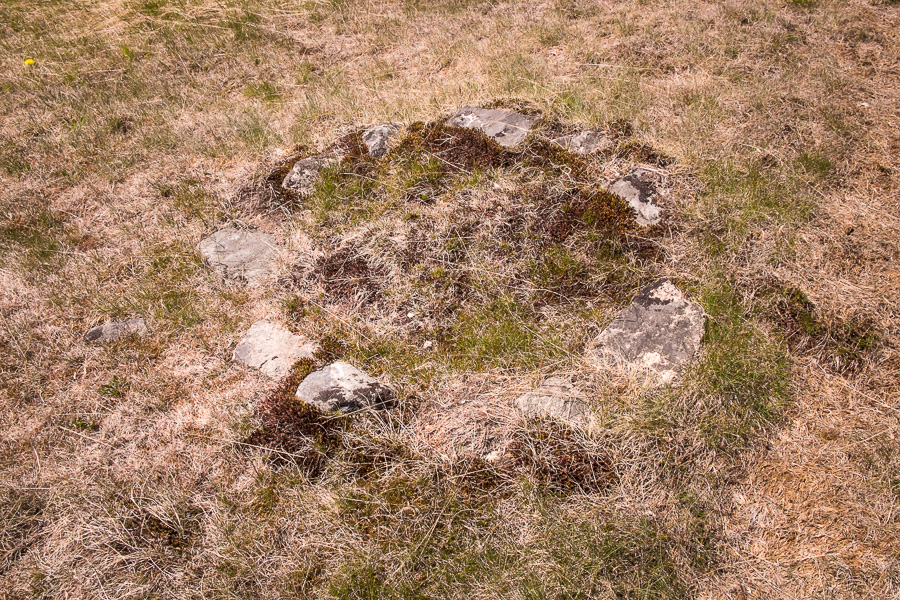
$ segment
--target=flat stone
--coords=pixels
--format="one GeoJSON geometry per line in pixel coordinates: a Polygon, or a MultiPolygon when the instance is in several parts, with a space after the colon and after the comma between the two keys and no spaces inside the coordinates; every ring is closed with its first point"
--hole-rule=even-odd
{"type": "Polygon", "coordinates": [[[282,181],[282,186],[300,194],[300,195],[307,196],[313,193],[320,173],[327,167],[338,162],[339,158],[332,156],[315,156],[302,159],[297,161],[282,181]]]}
{"type": "Polygon", "coordinates": [[[497,109],[487,109],[472,107],[465,107],[447,121],[448,125],[458,127],[479,129],[503,147],[512,147],[524,140],[533,126],[537,122],[537,118],[507,110],[497,109]]]}
{"type": "Polygon", "coordinates": [[[326,412],[335,412],[348,413],[358,411],[369,407],[382,408],[390,404],[396,396],[392,390],[348,363],[339,361],[311,373],[301,382],[296,392],[297,398],[326,412]]]}
{"type": "Polygon", "coordinates": [[[608,190],[624,199],[637,213],[637,222],[642,226],[652,225],[660,221],[662,214],[662,208],[658,205],[659,199],[659,187],[662,178],[658,173],[642,168],[637,168],[609,186],[608,190]]]}
{"type": "Polygon", "coordinates": [[[105,343],[115,341],[133,335],[142,336],[147,334],[148,330],[145,322],[143,318],[132,318],[128,319],[115,321],[96,326],[87,331],[84,336],[85,341],[105,343]]]}
{"type": "Polygon", "coordinates": [[[263,320],[255,322],[235,348],[233,354],[234,361],[259,370],[268,377],[279,379],[287,375],[294,363],[301,358],[313,358],[317,345],[308,342],[303,338],[292,333],[286,327],[263,320]]]}
{"type": "Polygon", "coordinates": [[[272,235],[233,228],[225,228],[209,236],[201,241],[198,248],[205,262],[214,270],[227,279],[254,284],[265,280],[273,270],[277,255],[277,250],[272,235]]]}
{"type": "Polygon", "coordinates": [[[391,137],[401,128],[401,124],[391,123],[376,125],[364,131],[362,135],[362,140],[371,156],[379,158],[386,154],[390,146],[391,137]]]}
{"type": "Polygon", "coordinates": [[[602,364],[614,363],[628,368],[653,374],[663,383],[669,383],[678,376],[682,367],[697,353],[705,329],[706,315],[699,305],[689,302],[678,288],[666,277],[642,289],[629,306],[617,315],[609,325],[594,341],[589,353],[602,364]]]}
{"type": "Polygon", "coordinates": [[[589,417],[589,407],[580,391],[571,384],[567,379],[560,377],[552,377],[547,379],[537,388],[519,397],[516,402],[518,409],[527,416],[544,417],[549,417],[568,422],[578,424],[586,422],[589,417]]]}
{"type": "Polygon", "coordinates": [[[607,148],[612,145],[612,141],[602,133],[597,131],[587,130],[576,134],[567,135],[555,138],[553,141],[567,150],[579,154],[591,154],[599,150],[607,148]]]}

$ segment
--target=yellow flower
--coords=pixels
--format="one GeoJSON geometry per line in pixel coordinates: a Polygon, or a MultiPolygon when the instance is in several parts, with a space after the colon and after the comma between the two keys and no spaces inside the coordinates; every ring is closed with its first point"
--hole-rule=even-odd
{"type": "Polygon", "coordinates": [[[27,65],[31,65],[35,63],[34,59],[29,58],[24,60],[24,64],[27,65]]]}

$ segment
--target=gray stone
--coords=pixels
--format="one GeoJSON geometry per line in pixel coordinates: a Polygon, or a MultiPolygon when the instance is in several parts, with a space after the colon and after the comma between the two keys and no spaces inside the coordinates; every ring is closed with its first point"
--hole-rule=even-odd
{"type": "Polygon", "coordinates": [[[662,178],[658,173],[642,168],[637,168],[609,186],[608,190],[624,199],[637,213],[637,222],[644,226],[655,224],[661,219],[662,210],[659,204],[659,193],[658,189],[662,178]]]}
{"type": "Polygon", "coordinates": [[[370,407],[380,408],[390,404],[395,396],[392,390],[346,362],[339,361],[311,373],[302,381],[296,392],[297,398],[326,412],[350,413],[370,407]]]}
{"type": "Polygon", "coordinates": [[[449,126],[480,129],[489,137],[493,139],[500,145],[506,147],[511,147],[523,141],[536,122],[537,118],[507,110],[497,109],[487,109],[472,107],[465,107],[446,121],[449,126]]]}
{"type": "Polygon", "coordinates": [[[390,146],[391,137],[399,130],[401,126],[395,123],[388,123],[374,126],[364,131],[362,135],[362,140],[371,156],[379,158],[386,154],[390,146]]]}
{"type": "Polygon", "coordinates": [[[612,145],[612,141],[600,132],[596,131],[587,130],[576,134],[567,135],[556,138],[553,141],[567,150],[579,154],[591,154],[599,150],[607,148],[612,145]]]}
{"type": "Polygon", "coordinates": [[[129,319],[115,321],[96,326],[87,331],[84,336],[85,341],[102,343],[114,341],[133,335],[142,336],[147,334],[148,330],[143,318],[131,318],[129,319]]]}
{"type": "Polygon", "coordinates": [[[253,284],[265,280],[272,271],[278,254],[272,236],[263,233],[231,228],[225,228],[209,236],[201,241],[198,248],[205,262],[214,270],[227,279],[247,282],[253,284]]]}
{"type": "Polygon", "coordinates": [[[595,340],[589,353],[601,363],[613,362],[634,370],[652,373],[663,383],[669,383],[679,375],[681,367],[697,353],[705,329],[706,315],[701,307],[688,301],[668,278],[663,278],[641,290],[630,306],[623,310],[595,340]]]}
{"type": "Polygon", "coordinates": [[[283,187],[298,193],[303,196],[307,196],[314,192],[315,188],[320,172],[330,165],[337,163],[339,159],[333,156],[315,156],[302,159],[296,162],[292,168],[285,177],[282,182],[283,187]]]}
{"type": "Polygon", "coordinates": [[[560,377],[552,377],[547,379],[537,388],[519,397],[516,402],[517,406],[521,412],[528,416],[549,417],[577,424],[585,423],[589,417],[589,407],[580,391],[564,378],[560,377]]]}
{"type": "Polygon", "coordinates": [[[233,360],[259,370],[265,375],[272,378],[279,379],[285,376],[296,361],[302,358],[312,358],[316,349],[315,345],[292,333],[286,327],[264,320],[253,324],[245,335],[235,348],[233,354],[233,360]]]}

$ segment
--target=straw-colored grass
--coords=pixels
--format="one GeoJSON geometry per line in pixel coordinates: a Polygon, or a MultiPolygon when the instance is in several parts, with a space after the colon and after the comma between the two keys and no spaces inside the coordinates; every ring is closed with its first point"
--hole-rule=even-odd
{"type": "Polygon", "coordinates": [[[0,12],[0,598],[894,598],[900,593],[898,498],[900,491],[900,359],[897,352],[900,242],[900,5],[892,1],[606,2],[436,2],[127,0],[79,3],[8,0],[0,12]],[[230,361],[233,347],[253,321],[277,320],[398,388],[398,407],[355,419],[318,440],[303,423],[283,430],[303,438],[282,446],[258,432],[273,418],[304,419],[302,410],[271,411],[279,385],[230,361]],[[472,138],[452,166],[434,159],[419,138],[383,161],[334,167],[309,199],[275,197],[266,179],[289,157],[313,153],[367,124],[433,122],[464,105],[497,102],[543,115],[524,152],[470,155],[472,138]],[[710,315],[702,353],[676,386],[657,390],[632,377],[593,369],[583,359],[585,345],[640,288],[662,274],[670,277],[710,315]],[[227,224],[264,230],[284,249],[277,279],[259,288],[224,282],[199,261],[199,239],[227,224]],[[666,175],[667,220],[654,230],[633,229],[598,188],[640,161],[666,175]],[[517,417],[514,400],[550,374],[566,374],[590,399],[595,421],[585,430],[517,417]],[[614,149],[581,163],[563,153],[545,154],[553,131],[584,126],[607,131],[614,149]],[[83,342],[83,332],[102,321],[127,315],[146,318],[150,335],[99,346],[83,342]]]}

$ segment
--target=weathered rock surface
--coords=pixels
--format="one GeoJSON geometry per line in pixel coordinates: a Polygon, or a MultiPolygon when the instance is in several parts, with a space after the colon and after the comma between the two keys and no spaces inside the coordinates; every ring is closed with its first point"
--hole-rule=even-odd
{"type": "Polygon", "coordinates": [[[376,125],[364,131],[362,135],[362,140],[371,156],[379,158],[385,155],[389,149],[392,136],[400,129],[401,125],[394,123],[376,125]]]}
{"type": "Polygon", "coordinates": [[[237,362],[259,370],[268,377],[279,379],[287,375],[292,365],[298,360],[305,357],[312,358],[316,348],[315,344],[308,342],[303,338],[292,333],[285,327],[268,321],[262,320],[253,324],[245,335],[235,348],[233,354],[233,360],[237,362]]]}
{"type": "Polygon", "coordinates": [[[230,228],[225,228],[209,236],[201,241],[198,248],[205,262],[214,270],[227,279],[257,283],[266,279],[272,271],[277,257],[277,250],[272,236],[262,233],[230,228]]]}
{"type": "Polygon", "coordinates": [[[682,366],[695,355],[699,348],[705,327],[706,315],[701,307],[688,301],[668,278],[663,278],[641,290],[630,306],[623,310],[595,340],[589,353],[602,364],[612,363],[632,369],[652,373],[663,383],[669,383],[679,375],[682,366]]]}
{"type": "Polygon", "coordinates": [[[659,187],[661,183],[661,177],[658,173],[642,168],[637,168],[609,186],[608,190],[624,199],[637,213],[637,221],[640,225],[647,226],[659,222],[662,216],[662,209],[659,205],[659,187]]]}
{"type": "Polygon", "coordinates": [[[316,183],[322,170],[331,165],[336,163],[339,159],[333,156],[315,156],[302,159],[297,161],[282,181],[282,186],[304,196],[310,195],[315,189],[316,183]]]}
{"type": "Polygon", "coordinates": [[[84,336],[85,341],[102,343],[114,341],[133,335],[142,336],[147,334],[148,330],[145,322],[143,318],[132,318],[128,319],[115,321],[96,326],[87,331],[84,336]]]}
{"type": "Polygon", "coordinates": [[[390,404],[396,395],[392,390],[348,363],[339,361],[311,373],[301,382],[296,392],[297,398],[326,412],[350,413],[370,407],[380,408],[390,404]]]}
{"type": "Polygon", "coordinates": [[[591,154],[599,150],[607,148],[612,145],[612,141],[601,133],[597,131],[586,130],[579,133],[567,135],[555,138],[553,141],[567,150],[571,152],[582,154],[591,154]]]}
{"type": "Polygon", "coordinates": [[[587,422],[589,418],[589,407],[580,391],[571,384],[567,379],[560,377],[552,377],[547,379],[537,388],[519,397],[516,402],[518,409],[527,416],[544,417],[549,417],[576,424],[582,424],[587,422]]]}
{"type": "Polygon", "coordinates": [[[488,136],[504,147],[511,147],[523,141],[536,122],[537,118],[507,110],[497,109],[487,109],[472,107],[465,107],[446,121],[449,126],[480,129],[488,136]]]}

